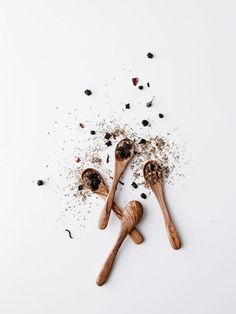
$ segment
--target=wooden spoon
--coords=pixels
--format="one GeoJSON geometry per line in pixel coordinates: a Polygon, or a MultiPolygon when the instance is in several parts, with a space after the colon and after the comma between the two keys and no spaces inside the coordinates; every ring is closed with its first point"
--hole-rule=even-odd
{"type": "MultiPolygon", "coordinates": [[[[101,198],[106,199],[106,198],[108,194],[108,190],[103,179],[102,175],[96,170],[91,168],[88,168],[83,171],[82,175],[82,179],[85,186],[87,188],[93,192],[94,193],[100,196],[101,198]]],[[[135,228],[133,228],[129,234],[133,241],[137,244],[141,244],[143,241],[143,237],[141,233],[135,228]]],[[[113,203],[113,210],[118,218],[121,219],[123,214],[121,210],[114,201],[113,203]]]]}
{"type": "Polygon", "coordinates": [[[113,179],[110,191],[109,192],[106,200],[105,205],[100,217],[99,226],[100,229],[105,229],[108,223],[115,193],[119,179],[124,170],[131,159],[133,157],[135,148],[134,147],[134,142],[129,139],[122,139],[117,145],[115,151],[115,167],[113,179]]]}
{"type": "Polygon", "coordinates": [[[146,163],[144,167],[144,177],[146,181],[147,181],[155,195],[159,203],[162,210],[166,227],[168,235],[172,248],[177,250],[181,247],[181,243],[176,229],[171,218],[164,196],[163,189],[163,184],[162,167],[155,161],[150,160],[146,163]]]}
{"type": "Polygon", "coordinates": [[[126,207],[125,207],[121,221],[121,227],[119,235],[115,245],[112,250],[105,262],[105,263],[96,281],[97,285],[102,286],[106,281],[109,275],[118,252],[123,242],[127,235],[141,219],[143,213],[143,209],[142,204],[137,201],[132,201],[128,203],[127,203],[126,207]]]}

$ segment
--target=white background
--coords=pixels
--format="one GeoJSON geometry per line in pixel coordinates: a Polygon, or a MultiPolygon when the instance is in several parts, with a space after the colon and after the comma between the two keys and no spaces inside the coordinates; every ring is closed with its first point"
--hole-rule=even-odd
{"type": "MultiPolygon", "coordinates": [[[[232,314],[236,314],[235,293],[236,234],[235,227],[236,212],[235,205],[235,99],[236,46],[235,42],[236,6],[234,1],[130,1],[71,1],[24,1],[0,0],[0,218],[0,312],[6,314],[124,313],[173,314],[232,314]],[[101,111],[104,117],[111,115],[121,102],[131,98],[138,101],[144,94],[147,98],[153,94],[160,100],[160,105],[155,114],[160,110],[167,116],[158,125],[158,130],[179,127],[189,155],[192,159],[190,166],[184,170],[187,174],[180,186],[167,187],[166,191],[171,209],[183,241],[183,248],[176,252],[170,248],[165,231],[160,209],[152,196],[144,203],[145,215],[139,226],[145,236],[145,243],[137,248],[130,240],[125,242],[108,283],[101,288],[96,286],[95,281],[98,272],[117,235],[119,225],[115,219],[104,233],[96,229],[96,213],[87,230],[79,239],[70,240],[62,225],[58,221],[58,203],[52,187],[56,185],[59,166],[53,160],[60,160],[60,155],[53,156],[59,145],[48,139],[47,134],[54,122],[57,104],[66,112],[72,110],[76,104],[80,104],[79,116],[90,121],[101,111]],[[141,95],[130,90],[125,80],[129,80],[134,73],[150,81],[152,90],[141,95]],[[35,182],[40,177],[49,177],[49,182],[39,189],[35,182]],[[83,90],[90,87],[95,93],[91,98],[85,97],[83,90]],[[151,61],[146,58],[147,51],[155,52],[155,58],[151,61]],[[105,91],[105,82],[110,86],[105,91]],[[109,92],[109,101],[104,97],[109,92]],[[45,171],[47,162],[51,166],[45,171]],[[91,104],[93,110],[87,110],[91,104]]],[[[135,112],[136,119],[140,120],[144,114],[137,105],[135,112]]],[[[58,131],[54,138],[59,141],[64,135],[58,131]]],[[[129,199],[127,190],[122,197],[129,199]]],[[[68,160],[73,159],[68,150],[68,160]]],[[[64,123],[62,113],[60,123],[64,123]]]]}

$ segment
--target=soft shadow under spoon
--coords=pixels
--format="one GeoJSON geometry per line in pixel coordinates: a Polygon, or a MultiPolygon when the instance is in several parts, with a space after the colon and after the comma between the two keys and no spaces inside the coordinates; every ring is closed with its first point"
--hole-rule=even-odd
{"type": "Polygon", "coordinates": [[[105,263],[101,271],[98,276],[97,281],[96,280],[97,285],[102,286],[106,281],[109,275],[118,252],[124,240],[128,234],[140,220],[142,216],[143,212],[143,208],[141,203],[137,201],[132,201],[128,203],[127,203],[126,207],[125,207],[121,221],[121,226],[119,235],[115,245],[112,250],[105,262],[105,263]]]}
{"type": "Polygon", "coordinates": [[[144,167],[144,177],[154,193],[159,203],[162,210],[166,227],[166,228],[168,235],[172,248],[177,250],[181,247],[181,243],[176,229],[171,218],[164,196],[163,189],[163,182],[162,169],[160,165],[155,161],[150,160],[146,163],[144,167]]]}
{"type": "Polygon", "coordinates": [[[129,139],[122,139],[117,145],[115,151],[115,167],[113,179],[110,191],[109,192],[103,209],[100,217],[99,226],[100,229],[105,229],[108,223],[115,193],[119,179],[134,154],[134,150],[135,150],[133,141],[129,139]]]}
{"type": "MultiPolygon", "coordinates": [[[[82,177],[83,182],[84,186],[90,190],[94,193],[100,196],[101,198],[106,199],[106,198],[108,194],[108,190],[106,186],[103,178],[101,174],[95,169],[91,168],[88,168],[83,171],[81,178],[82,177]]],[[[141,233],[135,228],[133,228],[129,234],[133,241],[137,244],[141,244],[143,241],[143,237],[141,233]]],[[[119,219],[122,219],[122,212],[115,202],[113,202],[113,210],[116,215],[119,219]]]]}

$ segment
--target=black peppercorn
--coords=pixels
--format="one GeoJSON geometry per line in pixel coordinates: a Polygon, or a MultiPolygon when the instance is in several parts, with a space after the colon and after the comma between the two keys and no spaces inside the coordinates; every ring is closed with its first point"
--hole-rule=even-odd
{"type": "Polygon", "coordinates": [[[146,126],[150,123],[146,120],[143,120],[142,122],[143,126],[146,126]]]}
{"type": "Polygon", "coordinates": [[[126,109],[130,109],[130,104],[129,103],[125,105],[126,109]]]}
{"type": "Polygon", "coordinates": [[[163,118],[165,116],[161,113],[159,113],[159,118],[163,118]]]}
{"type": "Polygon", "coordinates": [[[40,186],[44,185],[44,181],[42,180],[38,180],[37,183],[38,186],[40,186]]]}
{"type": "Polygon", "coordinates": [[[153,58],[154,55],[150,52],[148,53],[147,54],[148,59],[149,58],[153,58]]]}
{"type": "Polygon", "coordinates": [[[139,90],[143,90],[144,87],[141,85],[139,86],[138,87],[139,90]]]}
{"type": "Polygon", "coordinates": [[[83,92],[88,96],[90,96],[92,94],[91,90],[87,89],[83,92]]]}
{"type": "Polygon", "coordinates": [[[91,130],[90,133],[91,135],[95,135],[97,133],[93,130],[91,130]]]}
{"type": "Polygon", "coordinates": [[[138,186],[134,181],[131,185],[136,189],[138,188],[138,186]]]}
{"type": "Polygon", "coordinates": [[[140,196],[144,199],[148,198],[147,197],[145,193],[141,193],[141,195],[140,196]]]}
{"type": "Polygon", "coordinates": [[[80,191],[83,189],[83,185],[79,185],[78,188],[79,192],[80,191]]]}

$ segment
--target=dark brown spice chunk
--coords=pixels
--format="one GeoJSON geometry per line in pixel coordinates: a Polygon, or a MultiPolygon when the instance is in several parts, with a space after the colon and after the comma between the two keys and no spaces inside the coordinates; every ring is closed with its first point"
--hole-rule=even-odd
{"type": "Polygon", "coordinates": [[[154,55],[150,52],[148,53],[147,54],[148,59],[149,58],[153,58],[154,55]]]}
{"type": "Polygon", "coordinates": [[[145,193],[141,193],[141,195],[140,196],[144,199],[148,198],[147,197],[145,193]]]}
{"type": "Polygon", "coordinates": [[[161,113],[159,113],[159,118],[163,118],[165,116],[161,113]]]}
{"type": "Polygon", "coordinates": [[[111,134],[107,132],[108,133],[106,133],[104,138],[108,140],[110,139],[112,135],[111,134]]]}
{"type": "Polygon", "coordinates": [[[87,89],[83,92],[88,96],[90,96],[92,94],[91,90],[87,89]]]}
{"type": "Polygon", "coordinates": [[[82,128],[84,128],[84,124],[83,123],[79,123],[79,126],[82,128]]]}
{"type": "Polygon", "coordinates": [[[145,139],[141,139],[139,143],[140,144],[146,144],[146,140],[145,139]]]}
{"type": "Polygon", "coordinates": [[[112,142],[110,140],[105,143],[107,147],[111,146],[112,144],[112,142]]]}
{"type": "Polygon", "coordinates": [[[38,186],[40,186],[44,185],[44,181],[42,180],[38,180],[37,183],[38,186]]]}
{"type": "Polygon", "coordinates": [[[130,109],[130,104],[129,103],[125,105],[126,109],[130,109]]]}
{"type": "Polygon", "coordinates": [[[131,185],[136,189],[138,188],[138,186],[134,181],[131,185]]]}
{"type": "Polygon", "coordinates": [[[142,122],[143,126],[146,126],[150,123],[146,120],[143,120],[142,122]]]}
{"type": "Polygon", "coordinates": [[[138,87],[139,90],[143,90],[145,88],[141,85],[139,86],[138,87]]]}
{"type": "Polygon", "coordinates": [[[136,77],[134,78],[132,78],[132,82],[135,87],[138,83],[139,79],[136,77]]]}

